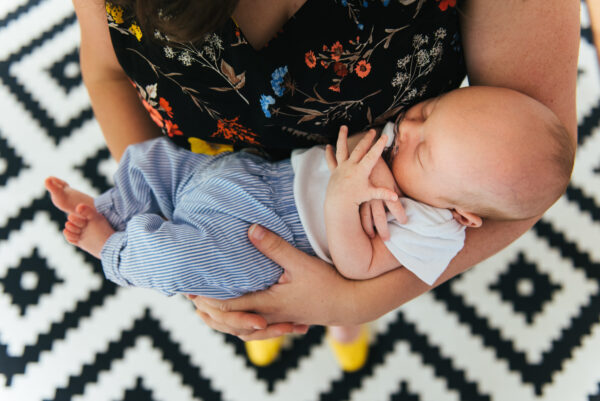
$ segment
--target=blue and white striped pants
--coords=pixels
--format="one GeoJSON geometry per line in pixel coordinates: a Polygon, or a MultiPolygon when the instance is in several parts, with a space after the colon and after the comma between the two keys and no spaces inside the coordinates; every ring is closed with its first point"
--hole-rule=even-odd
{"type": "Polygon", "coordinates": [[[188,293],[224,299],[267,288],[277,281],[282,272],[281,268],[257,250],[246,237],[250,224],[258,223],[273,231],[301,250],[314,255],[298,216],[293,193],[293,171],[289,160],[273,163],[244,152],[222,154],[215,156],[195,154],[177,147],[163,137],[128,147],[120,163],[115,178],[115,187],[95,199],[96,209],[106,217],[117,232],[109,238],[101,252],[102,265],[107,278],[120,285],[154,288],[166,294],[188,293]]]}

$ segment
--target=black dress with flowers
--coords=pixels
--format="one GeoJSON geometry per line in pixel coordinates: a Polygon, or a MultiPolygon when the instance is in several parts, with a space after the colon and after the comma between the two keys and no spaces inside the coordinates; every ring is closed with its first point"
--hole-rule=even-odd
{"type": "Polygon", "coordinates": [[[403,109],[423,99],[434,96],[459,86],[465,75],[455,0],[308,0],[261,51],[253,49],[232,20],[200,45],[152,40],[151,35],[166,40],[160,32],[142,32],[135,20],[124,18],[123,10],[108,3],[106,7],[112,42],[118,59],[138,91],[143,104],[162,131],[179,145],[197,152],[212,153],[245,147],[255,147],[276,158],[287,157],[291,149],[334,141],[340,125],[347,124],[353,133],[390,120],[403,109]]]}

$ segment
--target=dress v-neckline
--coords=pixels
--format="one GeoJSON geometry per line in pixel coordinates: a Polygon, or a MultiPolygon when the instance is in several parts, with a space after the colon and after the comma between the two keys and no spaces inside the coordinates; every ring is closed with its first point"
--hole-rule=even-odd
{"type": "Polygon", "coordinates": [[[301,15],[306,13],[308,8],[309,3],[313,3],[313,0],[306,0],[286,22],[275,33],[261,48],[257,49],[253,46],[247,38],[242,29],[237,23],[233,17],[233,16],[229,19],[235,28],[239,33],[241,38],[245,41],[247,45],[252,51],[256,53],[260,53],[264,51],[268,47],[271,42],[279,37],[279,32],[285,32],[286,28],[301,15]]]}

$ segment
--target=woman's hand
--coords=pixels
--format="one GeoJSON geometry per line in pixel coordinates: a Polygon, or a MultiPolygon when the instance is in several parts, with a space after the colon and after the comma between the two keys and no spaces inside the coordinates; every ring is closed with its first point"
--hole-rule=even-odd
{"type": "Polygon", "coordinates": [[[245,341],[257,340],[278,337],[282,335],[292,333],[305,334],[308,329],[308,325],[299,325],[288,323],[280,323],[268,325],[265,319],[259,315],[247,312],[239,311],[228,311],[226,304],[219,303],[219,301],[194,295],[186,296],[194,303],[197,309],[196,312],[208,326],[218,331],[237,336],[245,341]]]}
{"type": "Polygon", "coordinates": [[[348,319],[354,308],[352,293],[354,282],[341,277],[333,267],[320,259],[306,254],[298,250],[278,236],[254,224],[249,231],[249,239],[259,250],[285,269],[280,281],[267,290],[248,294],[239,298],[221,301],[207,298],[190,296],[197,308],[197,312],[207,325],[216,330],[235,335],[246,341],[275,337],[288,333],[305,333],[308,329],[307,324],[321,324],[325,325],[348,319]],[[270,324],[274,322],[295,322],[270,324]],[[244,311],[252,311],[256,314],[244,311]]]}

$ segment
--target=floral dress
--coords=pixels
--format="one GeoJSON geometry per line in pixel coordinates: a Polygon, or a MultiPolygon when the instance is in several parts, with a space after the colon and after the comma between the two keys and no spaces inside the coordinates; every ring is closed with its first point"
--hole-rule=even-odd
{"type": "Polygon", "coordinates": [[[286,157],[292,149],[334,142],[340,125],[347,124],[351,133],[382,124],[412,104],[458,87],[466,75],[455,0],[305,0],[307,1],[264,48],[255,51],[233,20],[198,45],[170,41],[160,32],[143,32],[134,19],[126,19],[124,10],[107,2],[106,7],[111,37],[118,60],[136,88],[141,100],[156,124],[177,144],[196,152],[209,153],[252,147],[276,159],[286,157]]]}

